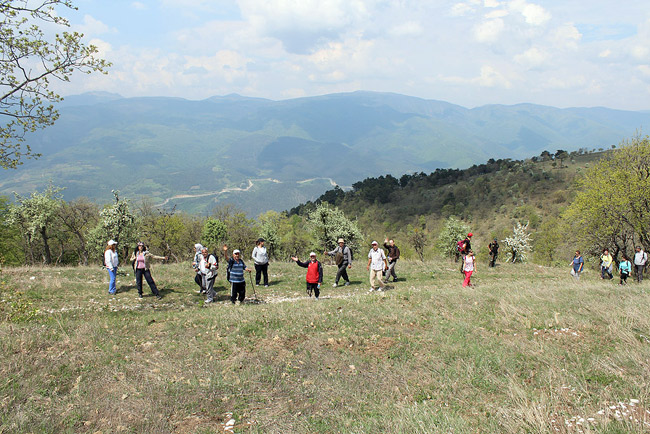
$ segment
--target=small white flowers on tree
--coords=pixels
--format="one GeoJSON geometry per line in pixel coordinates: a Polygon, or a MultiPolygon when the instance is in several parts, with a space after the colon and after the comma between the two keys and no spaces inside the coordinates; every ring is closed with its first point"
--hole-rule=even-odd
{"type": "Polygon", "coordinates": [[[520,262],[527,262],[528,254],[532,249],[531,244],[531,236],[528,232],[528,224],[524,225],[517,221],[517,225],[513,229],[513,235],[510,237],[506,237],[503,241],[506,247],[506,252],[511,256],[506,260],[513,263],[520,262]]]}

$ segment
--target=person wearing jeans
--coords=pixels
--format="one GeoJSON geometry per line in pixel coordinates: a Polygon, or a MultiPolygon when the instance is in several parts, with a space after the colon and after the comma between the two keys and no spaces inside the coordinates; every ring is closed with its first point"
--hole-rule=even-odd
{"type": "Polygon", "coordinates": [[[113,295],[117,293],[116,286],[116,279],[117,271],[119,263],[118,255],[116,249],[117,242],[111,239],[107,244],[104,255],[104,263],[109,273],[109,294],[113,295]]]}

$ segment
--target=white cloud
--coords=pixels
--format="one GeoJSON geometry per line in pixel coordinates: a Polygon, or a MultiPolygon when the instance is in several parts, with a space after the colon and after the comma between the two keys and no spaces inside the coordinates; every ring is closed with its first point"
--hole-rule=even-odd
{"type": "Polygon", "coordinates": [[[610,49],[606,49],[602,51],[597,55],[601,58],[608,58],[612,55],[612,51],[610,49]]]}
{"type": "Polygon", "coordinates": [[[542,49],[536,47],[532,47],[527,50],[519,55],[515,56],[515,61],[520,64],[528,68],[533,68],[541,66],[549,59],[549,54],[542,49]]]}
{"type": "Polygon", "coordinates": [[[647,46],[643,45],[636,45],[631,47],[630,52],[633,57],[637,60],[644,61],[649,58],[650,50],[647,46]]]}
{"type": "Polygon", "coordinates": [[[131,5],[134,9],[139,10],[146,10],[147,8],[147,7],[144,3],[137,1],[136,1],[131,4],[131,5]]]}
{"type": "Polygon", "coordinates": [[[75,30],[87,36],[91,36],[105,34],[111,32],[117,32],[117,29],[111,28],[107,25],[91,16],[86,14],[83,18],[83,24],[78,25],[74,26],[75,30]]]}
{"type": "Polygon", "coordinates": [[[637,70],[641,72],[644,76],[649,77],[650,77],[650,65],[639,65],[637,68],[637,70]]]}
{"type": "Polygon", "coordinates": [[[512,83],[501,73],[493,67],[488,65],[485,65],[480,68],[480,73],[477,77],[468,78],[453,76],[444,76],[440,75],[437,79],[443,82],[460,85],[477,85],[481,87],[492,88],[501,88],[508,89],[512,87],[512,83]]]}
{"type": "Polygon", "coordinates": [[[415,36],[419,35],[423,33],[423,29],[420,23],[416,21],[409,21],[393,27],[389,30],[389,34],[394,37],[411,36],[415,36]]]}
{"type": "Polygon", "coordinates": [[[544,9],[543,7],[536,4],[526,2],[525,0],[512,0],[509,4],[510,8],[522,14],[528,24],[536,26],[540,26],[548,22],[551,18],[551,14],[544,9]]]}
{"type": "Polygon", "coordinates": [[[474,29],[474,36],[478,42],[487,43],[491,43],[495,42],[503,31],[505,27],[505,22],[501,19],[498,18],[486,21],[485,21],[477,25],[474,29]]]}
{"type": "Polygon", "coordinates": [[[484,6],[488,8],[495,8],[501,6],[501,2],[497,0],[484,0],[484,6]]]}
{"type": "Polygon", "coordinates": [[[485,18],[490,19],[497,18],[501,18],[505,17],[509,15],[508,11],[502,9],[500,10],[491,11],[485,15],[485,18]]]}
{"type": "Polygon", "coordinates": [[[567,23],[555,29],[552,33],[551,39],[553,40],[557,48],[568,48],[574,50],[578,48],[578,44],[582,37],[582,35],[576,27],[571,23],[567,23]]]}

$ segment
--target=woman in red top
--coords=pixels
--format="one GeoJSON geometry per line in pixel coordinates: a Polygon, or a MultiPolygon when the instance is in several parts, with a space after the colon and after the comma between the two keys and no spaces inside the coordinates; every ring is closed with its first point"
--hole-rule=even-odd
{"type": "Polygon", "coordinates": [[[310,254],[310,262],[305,262],[299,261],[297,257],[291,257],[292,260],[302,267],[307,268],[306,285],[307,294],[311,297],[312,291],[313,291],[316,299],[319,299],[320,288],[323,278],[323,271],[321,263],[316,259],[316,253],[312,252],[310,254]]]}

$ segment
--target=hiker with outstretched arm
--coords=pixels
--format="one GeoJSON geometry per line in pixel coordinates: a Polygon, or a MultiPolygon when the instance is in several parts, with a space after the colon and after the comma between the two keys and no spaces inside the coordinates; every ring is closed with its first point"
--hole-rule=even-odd
{"type": "Polygon", "coordinates": [[[338,245],[333,251],[324,251],[324,254],[335,257],[335,262],[338,267],[338,269],[333,287],[337,287],[341,276],[346,283],[343,285],[347,286],[350,284],[347,272],[347,268],[352,268],[352,256],[350,248],[346,246],[343,238],[338,238],[338,245]]]}
{"type": "Polygon", "coordinates": [[[210,254],[209,253],[207,248],[203,247],[201,253],[201,259],[199,263],[199,269],[202,276],[202,284],[207,296],[205,303],[208,304],[213,302],[217,292],[214,289],[214,283],[217,276],[218,262],[214,255],[210,254]]]}
{"type": "Polygon", "coordinates": [[[400,256],[400,252],[399,248],[395,245],[394,240],[386,238],[383,245],[388,252],[387,258],[388,262],[388,268],[386,272],[386,276],[385,281],[387,283],[392,275],[394,283],[398,280],[395,270],[396,264],[400,256]]]}
{"type": "Polygon", "coordinates": [[[139,298],[143,298],[142,281],[143,277],[144,277],[152,292],[160,300],[162,297],[151,275],[150,266],[150,262],[152,259],[163,260],[167,260],[167,257],[157,256],[149,252],[146,245],[141,240],[137,245],[130,259],[134,270],[139,298]]]}
{"type": "Polygon", "coordinates": [[[311,252],[309,262],[302,262],[296,257],[290,257],[299,267],[307,268],[306,281],[306,289],[307,293],[311,298],[312,290],[315,296],[315,299],[319,299],[320,289],[323,278],[323,271],[322,264],[317,259],[315,252],[311,252]]]}
{"type": "Polygon", "coordinates": [[[236,249],[233,252],[233,258],[228,258],[227,252],[228,248],[224,244],[223,249],[228,265],[227,269],[229,273],[229,280],[231,284],[231,297],[230,297],[232,304],[235,304],[237,300],[240,304],[244,303],[246,290],[246,283],[244,275],[244,272],[251,272],[252,270],[248,268],[242,259],[240,250],[236,249]]]}

